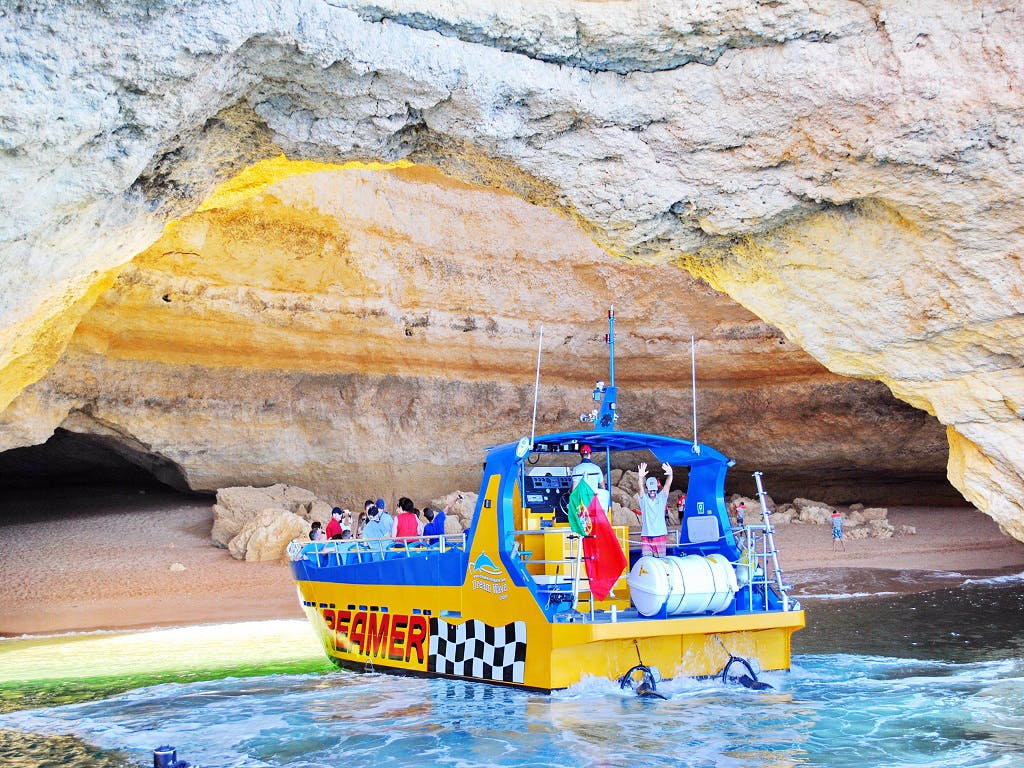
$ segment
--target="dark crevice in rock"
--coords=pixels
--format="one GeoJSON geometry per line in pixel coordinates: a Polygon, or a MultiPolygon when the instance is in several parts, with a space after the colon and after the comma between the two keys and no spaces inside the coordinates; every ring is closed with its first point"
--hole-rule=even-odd
{"type": "Polygon", "coordinates": [[[466,43],[485,46],[538,61],[598,73],[607,72],[621,75],[644,74],[677,70],[692,64],[706,66],[715,65],[727,51],[782,46],[792,42],[830,43],[846,35],[823,29],[809,29],[786,35],[761,34],[754,30],[737,30],[724,34],[710,22],[695,21],[685,37],[692,39],[710,38],[707,44],[696,43],[685,50],[662,54],[664,58],[638,44],[631,51],[617,54],[608,51],[601,39],[589,39],[584,25],[577,18],[574,54],[545,53],[540,48],[540,40],[533,42],[494,33],[483,24],[456,23],[422,12],[398,13],[374,4],[356,5],[328,0],[327,5],[351,10],[370,24],[387,22],[425,32],[431,32],[466,43]]]}

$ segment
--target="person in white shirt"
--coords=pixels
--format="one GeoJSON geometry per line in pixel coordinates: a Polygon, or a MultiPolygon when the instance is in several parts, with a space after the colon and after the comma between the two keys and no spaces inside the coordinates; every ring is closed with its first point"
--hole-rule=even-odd
{"type": "Polygon", "coordinates": [[[642,555],[653,555],[657,557],[664,557],[666,553],[667,532],[666,515],[666,507],[673,476],[672,468],[667,462],[661,465],[666,477],[664,485],[660,489],[657,478],[647,476],[647,464],[643,462],[638,465],[638,480],[640,488],[636,495],[642,515],[641,546],[642,555]]]}
{"type": "Polygon", "coordinates": [[[582,444],[579,449],[581,459],[580,463],[571,470],[572,486],[574,490],[581,480],[585,480],[595,492],[604,485],[604,475],[600,467],[591,460],[591,447],[587,444],[582,444]]]}

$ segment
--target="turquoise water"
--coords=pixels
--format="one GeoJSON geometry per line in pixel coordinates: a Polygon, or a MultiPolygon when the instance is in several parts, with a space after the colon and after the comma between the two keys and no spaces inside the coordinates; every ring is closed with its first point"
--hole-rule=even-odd
{"type": "MultiPolygon", "coordinates": [[[[668,701],[640,700],[607,681],[591,680],[549,697],[481,684],[323,670],[310,634],[301,621],[184,629],[170,643],[166,630],[113,637],[132,638],[96,650],[93,663],[102,666],[113,651],[119,665],[146,665],[153,639],[164,640],[161,658],[165,674],[197,657],[208,643],[253,663],[238,676],[147,685],[128,691],[84,690],[78,703],[10,711],[0,716],[0,741],[23,740],[5,751],[0,745],[0,763],[37,768],[65,749],[84,765],[150,765],[152,748],[165,742],[178,746],[179,757],[204,766],[388,766],[433,764],[451,766],[857,766],[1024,766],[1024,582],[1018,577],[912,595],[870,599],[816,601],[810,608],[810,627],[798,635],[792,672],[764,675],[776,690],[760,693],[707,681],[671,681],[660,686],[668,701]],[[258,661],[278,664],[278,674],[253,676],[258,661]],[[277,643],[290,646],[283,660],[277,643]]],[[[9,685],[32,685],[46,673],[60,677],[33,643],[24,641],[20,648],[0,646],[0,682],[31,657],[35,666],[9,685]]],[[[76,641],[80,649],[110,638],[76,641]]]]}

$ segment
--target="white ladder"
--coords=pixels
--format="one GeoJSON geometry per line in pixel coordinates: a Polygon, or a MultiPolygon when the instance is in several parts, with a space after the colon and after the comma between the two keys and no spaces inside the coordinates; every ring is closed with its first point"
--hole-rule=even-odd
{"type": "MultiPolygon", "coordinates": [[[[782,601],[784,611],[790,611],[790,599],[788,595],[788,586],[784,584],[782,570],[779,563],[777,547],[774,540],[774,527],[771,523],[766,501],[766,495],[761,481],[762,474],[759,470],[752,474],[755,480],[765,528],[766,555],[770,558],[777,588],[782,601]]],[[[767,594],[765,594],[765,608],[767,611],[767,594]]],[[[765,574],[765,586],[769,575],[765,574]]]]}

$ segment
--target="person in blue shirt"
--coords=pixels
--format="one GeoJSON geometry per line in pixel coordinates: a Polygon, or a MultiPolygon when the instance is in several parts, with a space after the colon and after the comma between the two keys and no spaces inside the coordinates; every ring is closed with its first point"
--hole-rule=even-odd
{"type": "Polygon", "coordinates": [[[375,512],[361,532],[361,538],[367,541],[368,546],[377,553],[382,553],[389,546],[394,522],[392,517],[386,511],[383,499],[378,499],[374,508],[375,512]]]}
{"type": "MultiPolygon", "coordinates": [[[[424,509],[424,515],[428,521],[423,530],[423,535],[428,536],[439,536],[445,533],[445,523],[446,517],[456,500],[462,500],[463,496],[459,494],[456,499],[449,503],[443,510],[436,512],[429,507],[424,509]]],[[[432,544],[436,540],[430,539],[427,544],[432,544]]]]}

